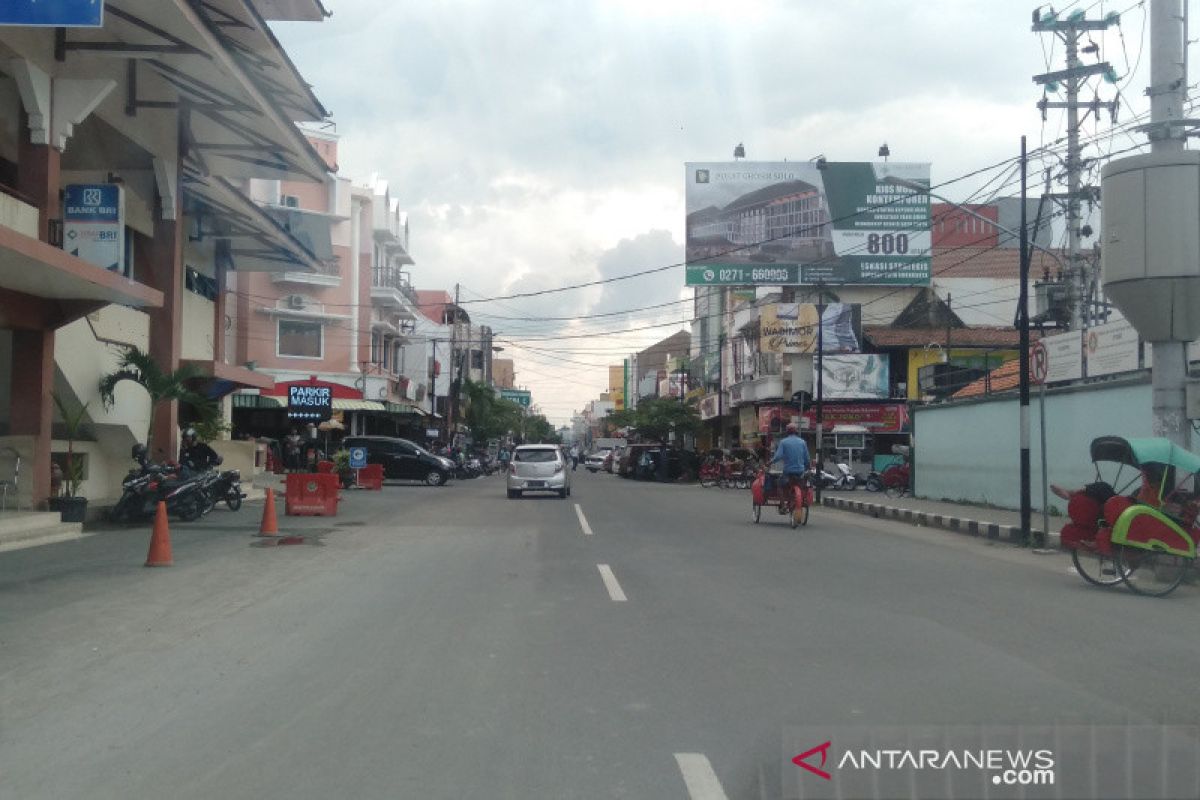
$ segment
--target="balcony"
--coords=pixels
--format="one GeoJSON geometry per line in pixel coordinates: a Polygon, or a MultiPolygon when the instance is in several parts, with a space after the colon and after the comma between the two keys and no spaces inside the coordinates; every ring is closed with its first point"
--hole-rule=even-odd
{"type": "Polygon", "coordinates": [[[408,275],[396,266],[374,267],[372,274],[371,299],[375,302],[392,309],[400,317],[407,320],[415,320],[418,303],[416,292],[412,287],[408,275]]]}
{"type": "Polygon", "coordinates": [[[767,375],[734,384],[730,389],[731,399],[734,405],[754,402],[777,401],[785,397],[785,383],[782,375],[767,375]]]}
{"type": "Polygon", "coordinates": [[[277,272],[272,274],[272,282],[276,284],[296,284],[323,287],[337,287],[341,285],[341,277],[335,266],[327,267],[327,271],[300,272],[296,271],[277,272]]]}

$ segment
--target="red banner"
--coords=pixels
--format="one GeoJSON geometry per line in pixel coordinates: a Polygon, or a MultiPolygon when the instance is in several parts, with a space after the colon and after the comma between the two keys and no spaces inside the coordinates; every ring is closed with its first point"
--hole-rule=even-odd
{"type": "MultiPolygon", "coordinates": [[[[856,403],[854,404],[825,404],[823,411],[823,425],[827,431],[837,425],[862,425],[874,433],[900,433],[908,427],[908,415],[907,406],[901,403],[879,404],[856,403]]],[[[806,430],[815,430],[816,420],[816,409],[808,408],[803,415],[807,421],[806,430]]]]}
{"type": "Polygon", "coordinates": [[[339,384],[319,380],[314,377],[307,380],[301,380],[285,382],[277,382],[273,390],[263,393],[287,398],[290,386],[315,387],[329,387],[331,398],[340,399],[363,399],[363,392],[359,389],[339,384]]]}

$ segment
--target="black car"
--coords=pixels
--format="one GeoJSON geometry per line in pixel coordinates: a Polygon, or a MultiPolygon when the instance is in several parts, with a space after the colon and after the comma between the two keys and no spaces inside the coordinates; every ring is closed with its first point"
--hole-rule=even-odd
{"type": "Polygon", "coordinates": [[[452,475],[454,466],[450,460],[433,454],[409,440],[382,436],[350,436],[343,440],[342,447],[347,450],[357,447],[364,447],[367,451],[367,464],[383,464],[385,479],[422,481],[433,486],[439,486],[447,482],[452,475]]]}

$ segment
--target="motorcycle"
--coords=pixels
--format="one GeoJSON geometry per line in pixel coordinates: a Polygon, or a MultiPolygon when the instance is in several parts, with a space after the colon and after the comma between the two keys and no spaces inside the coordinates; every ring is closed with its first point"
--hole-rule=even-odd
{"type": "Polygon", "coordinates": [[[143,464],[140,469],[130,470],[122,484],[122,496],[109,512],[109,520],[115,522],[131,522],[148,520],[153,517],[160,501],[166,502],[168,514],[188,522],[198,520],[210,507],[207,494],[199,477],[183,478],[170,467],[153,464],[143,464]]]}
{"type": "Polygon", "coordinates": [[[876,492],[880,492],[884,490],[884,485],[882,477],[880,473],[876,471],[871,471],[866,477],[864,483],[864,487],[867,491],[876,492]]]}
{"type": "Polygon", "coordinates": [[[240,470],[228,470],[220,471],[213,469],[199,476],[208,499],[209,503],[206,513],[214,508],[218,502],[224,501],[230,511],[238,511],[247,495],[241,490],[240,475],[240,470]]]}
{"type": "Polygon", "coordinates": [[[857,485],[857,480],[847,464],[838,462],[835,466],[837,474],[820,469],[817,477],[823,489],[848,490],[854,490],[857,485]]]}

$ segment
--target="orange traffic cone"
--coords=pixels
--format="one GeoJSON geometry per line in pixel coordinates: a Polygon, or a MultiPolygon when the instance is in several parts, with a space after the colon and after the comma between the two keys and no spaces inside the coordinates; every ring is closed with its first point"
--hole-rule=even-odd
{"type": "Polygon", "coordinates": [[[150,567],[169,566],[173,564],[166,505],[165,501],[159,501],[158,505],[147,559],[145,566],[150,567]]]}
{"type": "Polygon", "coordinates": [[[262,520],[260,526],[259,536],[268,537],[274,537],[279,535],[279,531],[277,523],[274,492],[272,488],[266,489],[266,496],[262,520]]]}

